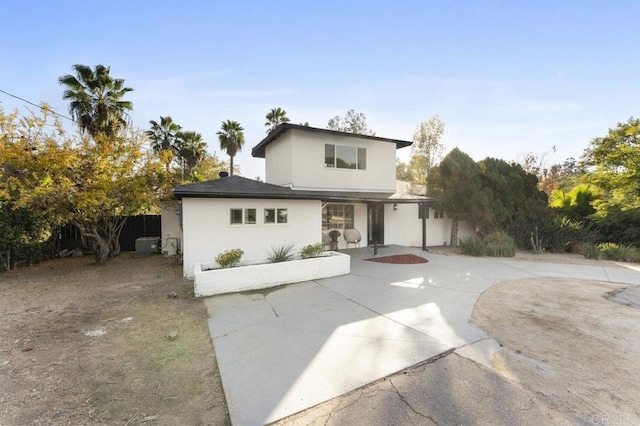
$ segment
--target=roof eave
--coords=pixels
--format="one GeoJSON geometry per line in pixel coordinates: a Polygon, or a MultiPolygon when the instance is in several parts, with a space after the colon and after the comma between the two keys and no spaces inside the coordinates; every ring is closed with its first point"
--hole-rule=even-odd
{"type": "Polygon", "coordinates": [[[333,130],[293,124],[291,123],[282,123],[274,131],[269,133],[265,138],[252,148],[252,156],[256,158],[265,158],[265,147],[269,144],[273,142],[284,133],[288,130],[301,130],[315,132],[326,133],[350,137],[360,137],[362,138],[395,143],[397,150],[406,147],[411,146],[413,142],[375,136],[350,133],[333,130]]]}

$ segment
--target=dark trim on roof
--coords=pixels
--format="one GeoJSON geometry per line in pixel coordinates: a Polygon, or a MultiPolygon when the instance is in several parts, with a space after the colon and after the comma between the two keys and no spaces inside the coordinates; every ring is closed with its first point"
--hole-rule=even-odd
{"type": "Polygon", "coordinates": [[[333,130],[300,125],[289,123],[283,123],[271,132],[252,149],[252,156],[258,158],[265,158],[265,147],[274,141],[288,130],[301,130],[311,132],[325,133],[335,135],[351,137],[355,137],[393,143],[396,143],[396,149],[403,148],[412,145],[412,142],[375,136],[350,133],[333,130]]]}
{"type": "Polygon", "coordinates": [[[377,202],[398,204],[411,203],[432,203],[436,201],[433,197],[416,196],[396,198],[394,193],[388,192],[328,191],[296,190],[286,187],[266,183],[238,176],[230,176],[215,180],[179,186],[173,190],[176,199],[189,198],[226,198],[298,200],[314,200],[338,202],[377,202]]]}

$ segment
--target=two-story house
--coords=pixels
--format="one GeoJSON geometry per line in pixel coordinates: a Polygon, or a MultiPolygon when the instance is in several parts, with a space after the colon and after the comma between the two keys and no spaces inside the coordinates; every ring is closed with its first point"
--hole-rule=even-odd
{"type": "MultiPolygon", "coordinates": [[[[412,142],[373,136],[366,136],[286,123],[279,126],[252,149],[252,156],[265,159],[265,183],[233,175],[211,181],[180,186],[174,190],[175,197],[181,201],[182,238],[184,273],[186,277],[193,277],[193,267],[196,263],[211,262],[216,255],[228,249],[241,248],[244,252],[243,261],[256,262],[266,259],[270,250],[283,245],[293,245],[297,250],[306,245],[321,242],[323,235],[337,229],[342,235],[345,229],[357,229],[362,236],[362,245],[377,243],[413,246],[441,245],[447,242],[451,225],[442,212],[433,209],[434,199],[407,191],[398,191],[395,176],[396,150],[410,146],[412,142]]],[[[474,232],[470,225],[461,224],[460,232],[461,238],[474,232]]],[[[345,239],[339,238],[340,248],[345,248],[345,239]]]]}

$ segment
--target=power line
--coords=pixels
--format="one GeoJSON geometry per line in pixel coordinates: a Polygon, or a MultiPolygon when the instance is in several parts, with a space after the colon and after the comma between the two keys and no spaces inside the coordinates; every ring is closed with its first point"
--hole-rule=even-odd
{"type": "MultiPolygon", "coordinates": [[[[42,110],[44,110],[44,106],[40,104],[40,105],[30,101],[21,97],[8,92],[4,90],[0,89],[0,92],[5,94],[9,96],[24,102],[28,104],[36,107],[42,110]]],[[[70,117],[64,115],[57,112],[51,108],[47,110],[59,117],[69,120],[74,123],[77,123],[75,122],[77,121],[70,117]]]]}
{"type": "MultiPolygon", "coordinates": [[[[4,90],[0,89],[0,93],[2,93],[31,105],[36,107],[44,111],[45,107],[41,104],[37,104],[21,97],[8,92],[4,90]]],[[[66,116],[55,111],[53,108],[50,107],[46,110],[57,116],[68,120],[75,124],[79,123],[74,119],[72,117],[66,116]]],[[[85,126],[95,130],[100,130],[93,126],[85,126]]],[[[130,115],[125,112],[124,115],[130,119],[130,115]]]]}

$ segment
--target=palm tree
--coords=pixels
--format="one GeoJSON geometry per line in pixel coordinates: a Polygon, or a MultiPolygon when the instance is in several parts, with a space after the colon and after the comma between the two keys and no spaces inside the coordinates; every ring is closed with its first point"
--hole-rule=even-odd
{"type": "Polygon", "coordinates": [[[206,142],[202,140],[202,135],[199,133],[191,131],[181,132],[177,133],[176,142],[176,150],[179,156],[183,159],[189,175],[192,175],[194,167],[196,167],[206,158],[207,152],[206,150],[207,146],[206,142]]]}
{"type": "Polygon", "coordinates": [[[286,115],[286,111],[280,107],[276,107],[271,109],[266,115],[265,117],[267,121],[265,122],[265,126],[269,127],[267,133],[271,132],[279,125],[283,123],[289,122],[290,120],[286,115]]]}
{"type": "Polygon", "coordinates": [[[59,83],[66,87],[62,98],[70,101],[69,112],[79,125],[80,129],[93,137],[100,133],[108,137],[116,135],[118,131],[127,125],[125,118],[126,112],[132,110],[132,102],[121,100],[132,88],[124,87],[124,80],[111,77],[109,73],[111,68],[97,64],[93,70],[88,66],[77,64],[72,67],[76,75],[67,74],[59,78],[59,83]]]}
{"type": "Polygon", "coordinates": [[[152,142],[151,146],[154,152],[158,153],[163,150],[173,150],[177,135],[183,127],[173,122],[171,116],[164,117],[160,116],[160,124],[154,120],[150,120],[151,128],[150,130],[146,131],[147,137],[148,135],[152,142]]]}
{"type": "MultiPolygon", "coordinates": [[[[176,143],[178,134],[182,128],[181,126],[173,122],[172,118],[170,116],[164,117],[160,116],[160,123],[150,119],[151,129],[146,131],[146,135],[151,139],[151,147],[157,155],[163,151],[169,151],[174,154],[177,152],[176,143]]],[[[172,155],[167,157],[167,162],[164,164],[168,173],[169,167],[172,160],[172,155]]]]}
{"type": "Polygon", "coordinates": [[[234,158],[238,151],[241,151],[244,141],[243,127],[236,121],[228,120],[222,122],[221,131],[217,132],[219,139],[221,149],[225,150],[230,157],[230,169],[229,174],[233,177],[234,162],[234,158]]]}

